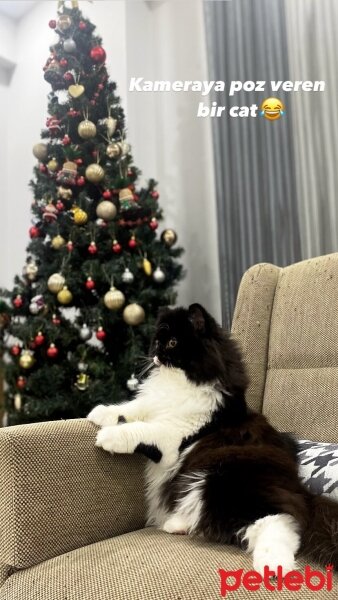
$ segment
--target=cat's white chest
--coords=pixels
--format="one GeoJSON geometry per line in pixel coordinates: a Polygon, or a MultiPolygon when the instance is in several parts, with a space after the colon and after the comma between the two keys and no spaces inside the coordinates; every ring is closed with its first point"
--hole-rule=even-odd
{"type": "Polygon", "coordinates": [[[170,423],[171,421],[177,427],[184,426],[190,423],[192,428],[199,426],[209,419],[210,415],[217,407],[222,398],[221,393],[215,389],[214,385],[197,385],[189,381],[182,370],[169,368],[163,366],[154,371],[141,387],[137,397],[141,400],[147,421],[158,421],[170,423]]]}
{"type": "Polygon", "coordinates": [[[168,517],[161,504],[160,497],[160,489],[165,482],[177,473],[184,458],[193,446],[188,447],[183,453],[178,453],[182,440],[198,432],[211,418],[213,413],[222,399],[221,393],[212,385],[199,386],[189,381],[182,370],[163,367],[156,369],[140,388],[137,399],[141,401],[143,417],[145,422],[158,423],[164,433],[161,437],[161,450],[163,454],[162,460],[157,464],[149,462],[146,469],[146,475],[148,510],[148,524],[154,524],[160,526],[168,517]]]}

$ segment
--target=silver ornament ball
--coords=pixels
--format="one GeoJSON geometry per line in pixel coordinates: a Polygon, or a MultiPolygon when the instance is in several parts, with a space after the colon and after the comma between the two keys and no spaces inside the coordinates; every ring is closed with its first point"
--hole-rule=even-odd
{"type": "Polygon", "coordinates": [[[71,38],[64,40],[64,42],[63,47],[65,52],[70,53],[74,52],[76,49],[76,45],[75,41],[71,38]]]}
{"type": "Polygon", "coordinates": [[[132,272],[131,272],[129,268],[125,268],[125,269],[122,275],[122,281],[127,284],[129,284],[133,282],[134,280],[134,276],[132,272]]]}

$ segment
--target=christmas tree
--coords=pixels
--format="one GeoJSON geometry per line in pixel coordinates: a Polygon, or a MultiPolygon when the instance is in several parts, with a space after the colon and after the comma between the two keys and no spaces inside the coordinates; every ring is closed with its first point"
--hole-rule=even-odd
{"type": "Polygon", "coordinates": [[[30,186],[33,190],[31,240],[27,249],[28,254],[22,277],[16,276],[13,290],[1,292],[0,323],[6,382],[5,406],[9,424],[85,416],[94,404],[119,402],[137,388],[142,356],[146,356],[158,308],[175,302],[174,285],[183,273],[177,259],[182,249],[175,247],[176,233],[168,228],[160,235],[156,232],[161,215],[155,181],[151,179],[145,187],[137,188],[137,180],[140,173],[133,163],[126,134],[124,113],[116,93],[116,84],[109,80],[105,63],[106,53],[92,23],[82,15],[77,2],[73,1],[70,8],[63,2],[59,2],[57,19],[49,22],[49,27],[56,31],[58,38],[44,67],[44,78],[52,87],[47,101],[49,115],[39,143],[34,146],[33,153],[38,160],[30,186]]]}

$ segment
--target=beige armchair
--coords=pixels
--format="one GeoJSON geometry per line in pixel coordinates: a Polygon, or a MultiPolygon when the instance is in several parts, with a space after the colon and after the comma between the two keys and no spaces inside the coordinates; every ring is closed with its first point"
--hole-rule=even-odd
{"type": "MultiPolygon", "coordinates": [[[[202,539],[166,534],[144,526],[145,516],[143,485],[144,460],[138,456],[111,456],[94,446],[96,428],[84,419],[13,427],[0,430],[0,600],[206,600],[220,597],[220,582],[218,570],[251,570],[251,558],[242,551],[233,547],[208,543],[202,539]]],[[[267,264],[254,266],[244,275],[239,292],[233,323],[233,333],[241,342],[251,377],[248,401],[256,410],[262,410],[276,427],[315,440],[338,442],[338,253],[296,264],[283,269],[267,264]]],[[[305,587],[296,593],[288,591],[278,592],[283,598],[324,600],[337,597],[338,585],[335,580],[335,590],[311,592],[305,587]]],[[[262,586],[260,591],[253,592],[242,589],[226,594],[229,599],[269,598],[271,593],[262,586]]],[[[308,562],[306,558],[299,558],[300,570],[308,562]]]]}

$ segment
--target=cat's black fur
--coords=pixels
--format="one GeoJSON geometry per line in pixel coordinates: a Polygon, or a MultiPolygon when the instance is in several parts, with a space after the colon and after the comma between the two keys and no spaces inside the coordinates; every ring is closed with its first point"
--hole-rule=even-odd
{"type": "Polygon", "coordinates": [[[212,540],[229,543],[238,542],[237,532],[262,517],[280,513],[291,514],[301,526],[303,550],[326,564],[331,561],[338,568],[338,504],[323,497],[315,497],[303,487],[298,475],[297,446],[290,436],[279,432],[270,425],[264,416],[248,409],[245,398],[248,379],[238,344],[216,322],[201,305],[195,304],[188,308],[163,309],[159,315],[152,351],[164,365],[183,369],[188,379],[198,385],[214,383],[222,393],[223,403],[213,414],[211,420],[190,438],[182,440],[181,451],[197,441],[195,446],[187,455],[175,476],[164,484],[161,493],[163,505],[171,511],[182,492],[184,478],[187,474],[200,471],[207,474],[203,500],[203,511],[197,531],[212,540]]]}

